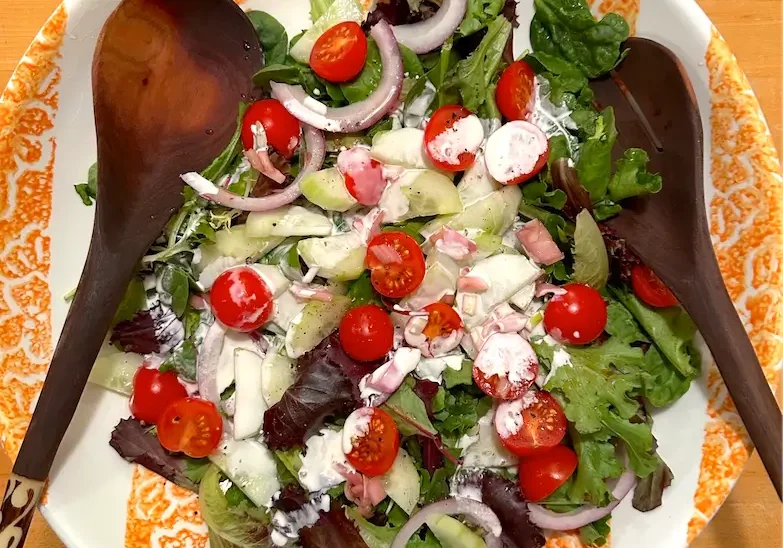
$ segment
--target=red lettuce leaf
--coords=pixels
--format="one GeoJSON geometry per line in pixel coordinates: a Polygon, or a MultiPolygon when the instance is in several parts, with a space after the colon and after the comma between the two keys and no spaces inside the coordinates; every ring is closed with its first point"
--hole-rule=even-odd
{"type": "Polygon", "coordinates": [[[288,388],[279,402],[265,412],[263,430],[267,444],[272,450],[280,450],[303,446],[308,435],[323,424],[324,420],[329,417],[346,417],[355,409],[362,406],[358,384],[363,376],[373,371],[379,364],[366,364],[355,361],[344,352],[336,335],[328,338],[313,350],[300,358],[297,363],[298,373],[293,385],[288,388]]]}
{"type": "Polygon", "coordinates": [[[540,529],[529,521],[527,503],[522,496],[520,491],[515,483],[494,473],[485,473],[482,478],[481,489],[483,502],[495,512],[502,526],[501,545],[506,548],[539,548],[545,545],[546,541],[540,529]]]}
{"type": "Polygon", "coordinates": [[[157,438],[148,427],[143,426],[140,422],[134,419],[123,419],[114,429],[111,435],[110,444],[122,458],[131,463],[138,464],[180,486],[193,491],[198,491],[198,485],[187,476],[188,463],[187,459],[169,453],[161,446],[157,438]]]}
{"type": "Polygon", "coordinates": [[[422,461],[424,467],[431,475],[444,466],[444,459],[440,448],[441,446],[433,439],[422,436],[418,436],[418,440],[421,447],[422,461]]]}
{"type": "Polygon", "coordinates": [[[132,352],[142,354],[157,353],[160,349],[160,344],[156,336],[154,322],[149,312],[147,310],[136,313],[133,319],[120,322],[115,326],[112,332],[110,342],[113,344],[118,344],[127,352],[132,352]]]}
{"type": "Polygon", "coordinates": [[[343,508],[338,504],[333,504],[328,513],[322,513],[318,521],[311,527],[305,528],[300,531],[300,539],[302,548],[368,548],[366,544],[353,524],[347,517],[343,508]]]}
{"type": "Polygon", "coordinates": [[[609,257],[610,265],[610,279],[616,283],[631,284],[631,272],[634,266],[642,264],[640,260],[627,245],[626,241],[617,235],[614,230],[603,224],[599,224],[609,257]]]}
{"type": "Polygon", "coordinates": [[[437,394],[440,385],[430,380],[417,380],[413,390],[424,403],[428,416],[431,420],[434,419],[434,414],[432,408],[433,400],[437,394]]]}

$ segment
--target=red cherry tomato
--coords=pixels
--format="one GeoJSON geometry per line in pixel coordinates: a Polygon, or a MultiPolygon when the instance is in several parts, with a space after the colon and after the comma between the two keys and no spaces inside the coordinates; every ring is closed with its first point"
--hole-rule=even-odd
{"type": "Polygon", "coordinates": [[[535,74],[532,68],[524,61],[520,60],[514,62],[505,69],[498,82],[496,90],[496,103],[502,115],[509,120],[526,120],[532,110],[534,98],[535,80],[535,74]]]}
{"type": "Polygon", "coordinates": [[[519,481],[520,489],[525,499],[531,502],[538,502],[547,498],[566,482],[576,469],[578,462],[575,452],[571,449],[563,445],[558,445],[544,453],[522,459],[519,465],[519,481]]]}
{"type": "MultiPolygon", "coordinates": [[[[436,109],[426,126],[424,138],[426,152],[433,163],[441,170],[453,172],[466,170],[474,163],[480,140],[473,150],[456,150],[460,145],[456,135],[464,137],[460,132],[453,128],[458,121],[474,115],[471,111],[460,105],[446,105],[436,109]],[[450,141],[457,141],[446,146],[440,142],[447,136],[443,134],[454,134],[450,141]]],[[[465,129],[461,133],[468,133],[465,129]]]]}
{"type": "Polygon", "coordinates": [[[291,158],[299,145],[301,129],[299,121],[285,109],[281,103],[275,99],[265,99],[252,104],[246,112],[243,118],[241,136],[244,150],[254,148],[254,135],[251,127],[256,123],[260,123],[264,130],[268,144],[286,158],[291,158]]]}
{"type": "Polygon", "coordinates": [[[544,327],[549,334],[561,343],[580,345],[588,344],[600,336],[607,324],[607,306],[603,298],[598,291],[587,285],[571,283],[562,287],[567,292],[562,295],[555,295],[546,307],[544,314],[544,327]]]}
{"type": "Polygon", "coordinates": [[[438,337],[445,337],[451,334],[452,332],[462,328],[463,324],[460,316],[452,306],[442,302],[437,302],[429,305],[425,306],[423,310],[428,313],[427,322],[422,332],[427,337],[432,340],[438,337]]]}
{"type": "Polygon", "coordinates": [[[348,355],[359,361],[374,361],[382,358],[392,349],[394,337],[394,328],[389,315],[379,306],[370,304],[357,307],[351,310],[342,318],[339,329],[339,335],[342,346],[348,355]]]}
{"type": "Polygon", "coordinates": [[[391,298],[401,298],[411,293],[417,289],[423,280],[426,268],[424,256],[417,242],[409,235],[403,232],[384,232],[373,237],[369,243],[366,258],[367,265],[371,272],[371,282],[373,286],[381,295],[391,298]]]}
{"type": "Polygon", "coordinates": [[[223,431],[223,420],[215,405],[211,402],[195,398],[184,398],[173,403],[167,407],[157,422],[157,432],[160,443],[166,449],[173,452],[181,452],[193,458],[200,458],[208,456],[218,447],[223,431]]]}
{"type": "Polygon", "coordinates": [[[484,342],[474,362],[473,377],[475,384],[485,393],[494,398],[504,400],[515,400],[521,398],[529,389],[538,375],[539,365],[537,357],[531,345],[526,340],[516,333],[495,333],[484,342]]]}
{"type": "Polygon", "coordinates": [[[400,447],[400,438],[398,430],[393,418],[386,412],[378,408],[365,407],[357,410],[347,419],[344,434],[350,436],[352,449],[346,456],[351,465],[360,472],[369,476],[376,476],[383,475],[392,467],[400,447]]]}
{"type": "Polygon", "coordinates": [[[653,271],[649,267],[638,265],[632,268],[632,284],[635,294],[649,305],[653,307],[659,308],[675,306],[678,302],[675,296],[653,271]]]}
{"type": "Polygon", "coordinates": [[[130,401],[130,406],[133,416],[144,423],[155,424],[161,414],[168,405],[177,400],[187,397],[187,391],[179,381],[177,375],[173,372],[162,373],[155,369],[141,367],[136,373],[133,380],[133,390],[130,401]]]}
{"type": "Polygon", "coordinates": [[[315,42],[310,57],[310,66],[317,75],[331,82],[346,82],[358,76],[364,67],[367,55],[367,39],[359,24],[350,21],[337,24],[324,32],[315,42]]]}
{"type": "Polygon", "coordinates": [[[519,400],[501,403],[498,407],[495,414],[495,427],[501,441],[506,448],[513,453],[520,456],[528,456],[537,455],[548,451],[559,444],[564,437],[567,429],[567,420],[561,406],[548,392],[529,392],[519,400]]]}
{"type": "Polygon", "coordinates": [[[274,310],[273,295],[259,274],[252,268],[248,266],[243,266],[228,269],[217,277],[210,291],[210,304],[217,319],[226,326],[237,331],[246,332],[255,330],[268,321],[274,310]]]}

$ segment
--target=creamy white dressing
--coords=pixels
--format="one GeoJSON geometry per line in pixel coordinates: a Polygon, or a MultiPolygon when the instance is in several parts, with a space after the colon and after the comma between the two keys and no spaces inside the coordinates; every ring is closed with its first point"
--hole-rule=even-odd
{"type": "Polygon", "coordinates": [[[539,159],[546,151],[548,147],[548,142],[545,135],[532,124],[522,121],[513,121],[507,123],[490,136],[485,147],[485,153],[488,171],[491,176],[500,183],[507,183],[532,172],[539,159]]]}
{"type": "Polygon", "coordinates": [[[277,546],[284,546],[299,537],[299,531],[304,528],[310,527],[316,523],[320,516],[320,512],[328,512],[330,508],[330,498],[328,494],[324,494],[315,497],[299,509],[291,512],[284,512],[280,510],[276,510],[272,517],[272,529],[271,540],[277,546]]]}
{"type": "Polygon", "coordinates": [[[342,444],[343,432],[326,428],[322,428],[319,433],[310,437],[306,442],[305,453],[302,458],[302,465],[298,473],[299,483],[310,492],[319,492],[342,483],[346,480],[335,468],[335,464],[339,464],[351,471],[355,471],[347,460],[342,444]]]}
{"type": "Polygon", "coordinates": [[[544,381],[544,386],[553,378],[559,368],[566,366],[571,367],[573,366],[570,354],[562,348],[557,348],[553,356],[550,369],[544,381]]]}
{"type": "Polygon", "coordinates": [[[343,428],[342,439],[343,451],[346,455],[351,452],[355,442],[366,436],[369,433],[372,416],[372,409],[368,407],[364,407],[355,411],[347,418],[343,428]]]}
{"type": "Polygon", "coordinates": [[[219,192],[219,188],[213,183],[196,172],[188,172],[179,176],[185,183],[191,187],[200,195],[214,195],[219,192]]]}
{"type": "Polygon", "coordinates": [[[443,374],[448,367],[456,371],[460,371],[463,365],[463,357],[461,353],[459,354],[454,354],[433,358],[422,358],[419,362],[414,372],[415,376],[423,380],[428,380],[440,384],[443,382],[443,374]]]}
{"type": "Polygon", "coordinates": [[[253,135],[253,142],[254,140],[253,148],[257,151],[267,151],[268,149],[267,138],[265,130],[261,122],[259,121],[251,125],[251,131],[253,135]]]}
{"type": "Polygon", "coordinates": [[[396,182],[388,182],[383,192],[378,205],[383,211],[383,223],[392,223],[403,218],[408,212],[410,208],[410,202],[403,192],[401,184],[396,182]]]}
{"type": "Polygon", "coordinates": [[[497,408],[494,421],[498,433],[501,438],[510,438],[516,435],[520,430],[523,424],[523,411],[532,405],[536,400],[535,392],[529,390],[522,398],[515,400],[502,402],[497,408]]]}
{"type": "Polygon", "coordinates": [[[476,154],[481,146],[484,139],[484,128],[476,115],[471,115],[454,122],[452,126],[439,134],[428,144],[428,149],[435,160],[451,165],[460,165],[460,155],[467,153],[476,154]]]}
{"type": "Polygon", "coordinates": [[[523,337],[516,333],[495,333],[486,340],[480,350],[474,364],[486,377],[497,376],[501,378],[507,378],[510,383],[519,383],[525,381],[531,381],[535,380],[538,360],[533,348],[523,337]]]}
{"type": "Polygon", "coordinates": [[[460,445],[463,450],[462,455],[464,468],[503,468],[517,465],[519,458],[505,448],[500,439],[493,423],[495,409],[491,410],[478,421],[478,435],[465,439],[460,439],[460,445]]]}

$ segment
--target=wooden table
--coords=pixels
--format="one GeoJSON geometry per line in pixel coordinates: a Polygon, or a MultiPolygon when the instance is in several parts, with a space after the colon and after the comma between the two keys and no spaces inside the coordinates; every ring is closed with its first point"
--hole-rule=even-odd
{"type": "MultiPolygon", "coordinates": [[[[726,38],[747,74],[766,114],[778,151],[783,150],[781,136],[781,0],[698,0],[702,6],[726,38]]],[[[771,548],[781,546],[781,527],[780,504],[758,458],[754,455],[731,496],[707,529],[694,544],[692,548],[771,548]]],[[[0,83],[4,84],[32,38],[60,0],[0,0],[0,83]]],[[[27,544],[27,548],[61,548],[62,545],[42,518],[37,515],[27,544]]],[[[0,485],[4,485],[10,466],[8,459],[0,453],[0,485]]]]}

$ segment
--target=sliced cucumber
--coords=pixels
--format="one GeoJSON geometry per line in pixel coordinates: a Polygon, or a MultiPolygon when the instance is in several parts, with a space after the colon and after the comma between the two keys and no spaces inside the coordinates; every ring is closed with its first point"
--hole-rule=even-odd
{"type": "Polygon", "coordinates": [[[443,515],[434,515],[426,519],[426,523],[440,543],[443,548],[486,548],[486,544],[482,538],[461,522],[449,516],[443,515]]]}
{"type": "Polygon", "coordinates": [[[258,238],[250,237],[245,231],[245,225],[240,225],[218,231],[215,235],[216,240],[214,244],[203,245],[200,249],[202,254],[199,263],[201,270],[219,257],[232,257],[237,259],[244,260],[252,256],[262,256],[282,242],[284,238],[280,237],[258,238]]]}
{"type": "Polygon", "coordinates": [[[459,214],[436,218],[425,226],[421,232],[427,239],[444,225],[457,230],[474,229],[493,234],[502,234],[513,224],[518,206],[521,201],[521,191],[515,186],[508,186],[496,191],[467,207],[459,214]]]}
{"type": "Polygon", "coordinates": [[[258,353],[238,347],[234,352],[235,382],[235,409],[233,417],[234,439],[239,440],[257,436],[261,430],[266,404],[262,394],[262,367],[264,360],[258,353]]]}
{"type": "Polygon", "coordinates": [[[285,341],[286,351],[290,358],[296,359],[314,348],[319,344],[339,326],[340,321],[351,305],[351,299],[341,296],[335,296],[330,302],[310,301],[292,323],[287,332],[285,341]]]}
{"type": "Polygon", "coordinates": [[[503,188],[500,184],[496,182],[489,176],[483,156],[478,156],[474,164],[465,172],[463,177],[457,186],[457,189],[463,204],[467,207],[486,197],[492,193],[503,188]]]}
{"type": "Polygon", "coordinates": [[[361,5],[354,0],[335,0],[322,16],[316,20],[313,24],[290,49],[290,55],[299,62],[305,64],[309,64],[310,56],[313,47],[317,39],[328,29],[341,22],[353,21],[357,23],[361,24],[364,18],[364,12],[361,5]]]}
{"type": "Polygon", "coordinates": [[[456,293],[457,282],[459,275],[459,265],[448,256],[437,251],[430,251],[427,257],[425,276],[420,286],[410,295],[405,297],[400,304],[403,308],[418,310],[429,304],[439,301],[444,295],[456,293]]]}
{"type": "Polygon", "coordinates": [[[298,253],[309,267],[319,267],[318,275],[327,279],[332,279],[340,281],[357,279],[365,269],[366,247],[357,233],[351,232],[323,238],[311,238],[303,240],[298,243],[298,253]]]}
{"type": "Polygon", "coordinates": [[[245,227],[246,236],[257,238],[267,238],[273,236],[287,237],[296,236],[326,236],[332,233],[333,224],[325,215],[306,209],[300,206],[289,206],[266,212],[254,212],[249,215],[245,227]]]}
{"type": "Polygon", "coordinates": [[[273,348],[265,356],[262,367],[262,393],[267,406],[271,407],[280,401],[285,391],[293,384],[296,374],[295,362],[286,355],[281,353],[273,348]]]}
{"type": "Polygon", "coordinates": [[[133,379],[138,369],[144,361],[144,356],[133,353],[124,353],[111,346],[105,345],[95,362],[89,377],[89,382],[130,397],[133,386],[133,379]]]}
{"type": "Polygon", "coordinates": [[[402,192],[409,202],[409,209],[406,218],[460,213],[463,209],[462,202],[456,187],[448,177],[434,170],[425,170],[420,172],[412,172],[400,182],[402,192]],[[410,184],[406,179],[410,177],[410,184]]]}
{"type": "Polygon", "coordinates": [[[385,491],[394,502],[398,505],[408,514],[412,514],[418,503],[420,487],[420,478],[413,460],[405,450],[400,448],[391,469],[380,478],[385,491]]]}
{"type": "Polygon", "coordinates": [[[383,163],[396,165],[408,168],[421,169],[433,168],[433,164],[428,160],[424,147],[424,131],[416,128],[403,128],[378,134],[374,137],[370,156],[383,163]]]}
{"type": "Polygon", "coordinates": [[[272,496],[280,489],[280,485],[277,474],[277,466],[273,455],[263,443],[255,440],[246,440],[238,441],[224,438],[216,451],[209,457],[212,462],[219,467],[228,478],[258,507],[268,506],[272,500],[272,496]]]}
{"type": "Polygon", "coordinates": [[[344,178],[337,168],[329,168],[306,175],[300,183],[300,188],[303,194],[309,201],[325,210],[344,212],[358,204],[357,200],[350,194],[345,186],[344,178]]]}

